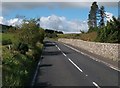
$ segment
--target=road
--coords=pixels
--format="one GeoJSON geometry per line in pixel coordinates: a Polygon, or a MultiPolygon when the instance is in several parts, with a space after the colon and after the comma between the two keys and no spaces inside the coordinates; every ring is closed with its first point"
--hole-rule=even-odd
{"type": "Polygon", "coordinates": [[[101,88],[103,86],[117,86],[119,85],[118,80],[118,74],[119,72],[110,68],[102,63],[98,62],[94,60],[89,57],[77,52],[61,43],[50,41],[45,41],[45,45],[42,56],[43,57],[38,68],[38,70],[34,85],[37,86],[47,86],[45,87],[54,86],[90,86],[97,88],[101,88]]]}

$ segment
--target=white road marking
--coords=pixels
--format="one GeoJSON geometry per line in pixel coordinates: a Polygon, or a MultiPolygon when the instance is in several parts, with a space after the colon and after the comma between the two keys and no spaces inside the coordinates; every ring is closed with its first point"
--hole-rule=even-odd
{"type": "MultiPolygon", "coordinates": [[[[64,52],[63,53],[57,45],[56,46],[60,50],[65,57],[67,57],[68,60],[81,72],[83,72],[83,70],[78,66],[69,57],[67,57],[67,55],[64,52]]],[[[67,44],[66,46],[68,46],[70,48],[78,52],[83,54],[82,54],[87,55],[87,54],[84,54],[84,53],[72,47],[69,46],[67,44]]],[[[95,85],[97,88],[100,88],[97,83],[94,82],[92,82],[94,86],[95,85]]],[[[88,75],[87,74],[85,75],[87,77],[88,75]]],[[[65,45],[65,44],[64,44],[65,45]]],[[[97,61],[97,60],[96,60],[97,61]]]]}
{"type": "Polygon", "coordinates": [[[84,75],[87,76],[89,75],[84,75]]]}
{"type": "Polygon", "coordinates": [[[38,63],[36,71],[34,76],[32,82],[31,86],[34,86],[35,81],[38,71],[41,61],[39,59],[39,63],[38,63]]]}
{"type": "Polygon", "coordinates": [[[83,72],[82,69],[80,69],[69,57],[68,59],[69,61],[81,72],[83,72]]]}
{"type": "Polygon", "coordinates": [[[62,52],[62,53],[66,58],[66,54],[62,52]]]}
{"type": "MultiPolygon", "coordinates": [[[[64,52],[61,51],[64,56],[67,57],[70,62],[81,72],[83,72],[82,69],[81,69],[69,58],[67,56],[64,52]]],[[[56,46],[60,51],[60,49],[56,44],[56,46]]]]}
{"type": "Polygon", "coordinates": [[[59,52],[60,50],[60,48],[58,47],[59,52]]]}
{"type": "Polygon", "coordinates": [[[81,53],[80,51],[72,47],[65,44],[64,45],[66,46],[76,51],[76,52],[80,52],[81,53]]]}
{"type": "Polygon", "coordinates": [[[97,83],[93,82],[94,85],[98,88],[100,88],[97,83]]]}
{"type": "Polygon", "coordinates": [[[92,59],[98,62],[100,62],[104,64],[112,69],[113,69],[120,72],[120,70],[115,67],[114,66],[103,61],[93,57],[89,55],[78,50],[68,45],[64,44],[66,46],[74,50],[75,51],[80,53],[91,58],[92,59]]]}
{"type": "Polygon", "coordinates": [[[56,44],[56,48],[57,47],[60,52],[61,50],[56,44]]]}
{"type": "Polygon", "coordinates": [[[57,45],[54,46],[59,47],[57,45]]]}

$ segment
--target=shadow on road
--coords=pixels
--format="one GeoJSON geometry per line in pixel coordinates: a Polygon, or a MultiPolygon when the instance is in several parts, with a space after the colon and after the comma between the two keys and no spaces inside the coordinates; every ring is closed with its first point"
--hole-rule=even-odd
{"type": "Polygon", "coordinates": [[[50,88],[48,87],[53,86],[48,82],[42,82],[38,83],[33,87],[38,88],[50,88]]]}
{"type": "Polygon", "coordinates": [[[50,54],[50,56],[54,55],[58,55],[62,54],[61,51],[44,51],[43,54],[45,56],[49,56],[50,54]]]}
{"type": "Polygon", "coordinates": [[[51,64],[43,64],[39,66],[40,68],[43,67],[49,67],[53,65],[51,64]]]}
{"type": "MultiPolygon", "coordinates": [[[[49,87],[53,85],[48,82],[46,82],[42,81],[44,82],[39,81],[39,79],[36,79],[36,82],[33,88],[35,87],[36,88],[49,88],[49,87]]],[[[44,68],[47,68],[52,66],[52,64],[42,64],[39,66],[39,70],[38,73],[39,73],[36,78],[38,78],[44,74],[44,68]],[[42,70],[42,68],[43,68],[43,69],[42,70]]]]}
{"type": "Polygon", "coordinates": [[[44,46],[47,47],[55,46],[55,43],[48,41],[44,41],[44,46]]]}
{"type": "MultiPolygon", "coordinates": [[[[60,55],[62,54],[62,52],[57,50],[55,51],[50,50],[52,51],[47,51],[47,50],[43,52],[43,56],[47,56],[60,55]]],[[[44,41],[44,49],[48,47],[55,47],[56,43],[48,41],[44,41]]],[[[71,52],[67,52],[63,51],[65,54],[69,54],[71,52]]]]}
{"type": "MultiPolygon", "coordinates": [[[[44,51],[43,54],[45,56],[50,56],[57,55],[61,55],[62,53],[61,51],[44,51]]],[[[63,53],[67,54],[70,54],[70,52],[64,52],[63,50],[63,53]]]]}

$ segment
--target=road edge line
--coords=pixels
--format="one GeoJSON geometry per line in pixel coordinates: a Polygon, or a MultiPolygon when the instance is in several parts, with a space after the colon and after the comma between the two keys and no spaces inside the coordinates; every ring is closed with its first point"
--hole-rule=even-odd
{"type": "Polygon", "coordinates": [[[44,46],[43,46],[40,58],[39,59],[36,70],[33,77],[31,84],[32,88],[34,86],[36,77],[37,76],[39,67],[41,63],[41,58],[43,58],[42,54],[43,52],[44,46]]]}
{"type": "Polygon", "coordinates": [[[79,50],[68,45],[64,43],[64,45],[68,47],[69,48],[70,48],[75,51],[89,57],[94,60],[98,62],[100,62],[114,70],[118,71],[119,73],[120,71],[120,70],[114,66],[101,60],[99,60],[99,59],[89,55],[79,50]]]}

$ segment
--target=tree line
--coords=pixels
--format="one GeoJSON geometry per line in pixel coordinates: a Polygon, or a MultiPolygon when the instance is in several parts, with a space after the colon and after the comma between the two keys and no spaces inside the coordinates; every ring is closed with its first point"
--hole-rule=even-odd
{"type": "Polygon", "coordinates": [[[120,17],[117,18],[113,16],[111,20],[110,18],[110,21],[105,22],[105,19],[109,18],[108,17],[106,13],[105,8],[104,6],[100,6],[100,8],[97,4],[97,2],[93,2],[90,9],[88,16],[88,25],[89,29],[88,32],[91,32],[96,31],[97,33],[97,37],[95,41],[101,42],[105,42],[106,44],[106,42],[111,43],[120,43],[120,34],[119,36],[120,30],[120,17]]]}

